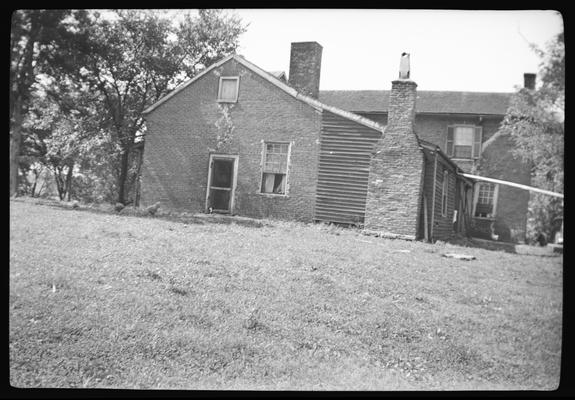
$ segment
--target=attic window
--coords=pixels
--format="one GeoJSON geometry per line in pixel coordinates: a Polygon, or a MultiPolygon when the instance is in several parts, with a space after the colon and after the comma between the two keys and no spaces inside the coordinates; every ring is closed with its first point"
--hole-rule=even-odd
{"type": "Polygon", "coordinates": [[[481,150],[482,134],[482,128],[477,126],[471,126],[462,125],[458,126],[449,126],[448,128],[446,146],[446,152],[448,156],[457,159],[475,159],[479,158],[481,150]]]}
{"type": "Polygon", "coordinates": [[[238,97],[239,81],[239,77],[220,77],[219,87],[218,92],[218,102],[237,102],[238,97]]]}
{"type": "Polygon", "coordinates": [[[286,195],[286,186],[290,143],[264,142],[263,161],[261,188],[261,193],[272,194],[277,194],[286,195]]]}

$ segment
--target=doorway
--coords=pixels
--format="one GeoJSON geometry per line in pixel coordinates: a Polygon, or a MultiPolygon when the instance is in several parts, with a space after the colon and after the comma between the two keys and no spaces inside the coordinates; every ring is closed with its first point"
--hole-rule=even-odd
{"type": "Polygon", "coordinates": [[[208,184],[206,198],[206,211],[221,213],[232,213],[234,204],[234,195],[237,177],[237,167],[238,155],[222,155],[212,154],[210,157],[208,177],[208,184]]]}

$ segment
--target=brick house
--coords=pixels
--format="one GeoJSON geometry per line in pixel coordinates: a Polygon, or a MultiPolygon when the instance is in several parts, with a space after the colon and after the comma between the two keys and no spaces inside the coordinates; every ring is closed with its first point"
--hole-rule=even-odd
{"type": "MultiPolygon", "coordinates": [[[[267,72],[238,55],[230,55],[178,87],[144,112],[147,128],[141,180],[141,204],[145,206],[159,201],[166,208],[196,212],[220,212],[246,216],[355,224],[380,234],[414,239],[445,240],[456,232],[492,233],[494,221],[519,237],[525,229],[525,217],[516,212],[523,192],[515,199],[502,188],[482,186],[462,174],[466,171],[475,172],[481,160],[498,155],[481,149],[494,136],[511,94],[474,94],[447,92],[417,92],[415,82],[409,79],[409,55],[402,55],[399,79],[393,81],[390,92],[319,91],[322,47],[314,42],[292,43],[288,82],[284,72],[267,72]],[[510,199],[515,205],[502,205],[510,199]]],[[[492,175],[523,183],[528,181],[508,176],[508,165],[495,167],[492,175]]],[[[501,151],[501,145],[489,147],[501,151]]]]}

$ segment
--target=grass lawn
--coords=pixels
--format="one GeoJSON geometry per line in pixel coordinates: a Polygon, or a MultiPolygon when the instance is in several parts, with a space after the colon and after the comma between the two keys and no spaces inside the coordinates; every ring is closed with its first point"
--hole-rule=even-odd
{"type": "Polygon", "coordinates": [[[9,296],[10,382],[15,387],[66,388],[70,387],[172,389],[309,390],[553,390],[559,385],[562,321],[562,255],[527,255],[448,245],[375,238],[340,228],[263,220],[261,224],[221,223],[222,218],[193,218],[184,223],[155,217],[135,217],[53,207],[14,199],[10,204],[10,292],[9,296]],[[468,261],[442,257],[442,253],[454,251],[476,256],[476,260],[468,261]]]}

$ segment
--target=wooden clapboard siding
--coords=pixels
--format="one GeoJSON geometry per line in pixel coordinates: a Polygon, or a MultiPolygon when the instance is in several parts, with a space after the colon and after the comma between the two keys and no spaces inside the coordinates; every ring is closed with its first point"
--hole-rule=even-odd
{"type": "Polygon", "coordinates": [[[320,147],[317,190],[316,195],[315,219],[319,221],[356,224],[364,222],[366,201],[371,154],[374,145],[381,136],[381,132],[367,127],[324,110],[322,116],[322,125],[320,139],[320,147]]]}

